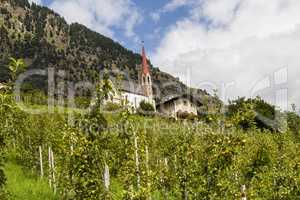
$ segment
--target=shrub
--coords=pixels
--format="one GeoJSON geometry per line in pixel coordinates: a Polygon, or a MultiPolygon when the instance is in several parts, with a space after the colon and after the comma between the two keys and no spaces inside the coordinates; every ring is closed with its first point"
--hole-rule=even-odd
{"type": "Polygon", "coordinates": [[[89,107],[91,103],[91,100],[89,98],[85,97],[76,97],[75,100],[76,106],[78,106],[80,108],[85,109],[89,107]]]}
{"type": "Polygon", "coordinates": [[[140,104],[140,107],[139,107],[141,111],[148,112],[154,112],[155,110],[152,104],[149,103],[143,100],[140,104]]]}
{"type": "Polygon", "coordinates": [[[193,120],[197,118],[197,115],[193,114],[195,113],[191,113],[184,111],[186,112],[178,111],[177,113],[177,117],[181,119],[184,119],[193,120]]]}
{"type": "Polygon", "coordinates": [[[275,106],[269,104],[259,97],[252,99],[251,98],[247,99],[243,98],[238,99],[234,101],[230,101],[229,103],[227,115],[231,118],[236,125],[245,129],[255,125],[257,128],[264,129],[268,129],[273,131],[277,129],[275,125],[275,117],[276,111],[275,106]]]}
{"type": "Polygon", "coordinates": [[[241,128],[245,130],[255,127],[256,124],[255,121],[256,114],[254,110],[254,106],[253,103],[246,101],[245,102],[245,98],[240,98],[240,99],[230,102],[229,101],[228,111],[227,115],[228,115],[232,123],[237,127],[241,128]]]}
{"type": "Polygon", "coordinates": [[[110,112],[115,111],[117,111],[122,109],[122,106],[120,104],[109,102],[107,102],[105,106],[105,110],[110,112]]]}

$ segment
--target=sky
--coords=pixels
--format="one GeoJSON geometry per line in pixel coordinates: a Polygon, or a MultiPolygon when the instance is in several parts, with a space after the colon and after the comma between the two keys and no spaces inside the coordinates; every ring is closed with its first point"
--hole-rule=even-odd
{"type": "Polygon", "coordinates": [[[30,0],[39,4],[47,6],[62,15],[69,23],[74,22],[82,23],[93,30],[112,38],[133,51],[139,52],[141,41],[145,41],[145,46],[149,57],[154,66],[177,77],[190,86],[205,89],[211,93],[215,89],[222,100],[226,102],[230,99],[234,99],[240,96],[254,97],[258,95],[282,109],[289,109],[291,104],[295,102],[300,108],[300,78],[300,58],[299,54],[300,44],[300,0],[294,0],[150,0],[30,0]]]}

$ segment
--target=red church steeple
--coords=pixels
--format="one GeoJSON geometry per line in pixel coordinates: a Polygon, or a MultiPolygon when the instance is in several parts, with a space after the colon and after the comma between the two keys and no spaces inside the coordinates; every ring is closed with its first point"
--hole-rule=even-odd
{"type": "Polygon", "coordinates": [[[148,64],[146,55],[144,45],[142,47],[142,70],[144,74],[145,75],[149,74],[149,66],[148,64]]]}
{"type": "Polygon", "coordinates": [[[143,94],[147,97],[151,97],[153,96],[152,83],[151,77],[150,70],[147,59],[144,46],[143,44],[142,49],[142,63],[140,67],[139,74],[139,82],[142,89],[143,94]]]}

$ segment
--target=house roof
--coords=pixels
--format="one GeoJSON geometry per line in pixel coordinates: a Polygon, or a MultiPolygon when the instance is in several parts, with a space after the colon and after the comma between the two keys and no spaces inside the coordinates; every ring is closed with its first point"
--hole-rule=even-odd
{"type": "Polygon", "coordinates": [[[187,99],[191,101],[193,103],[198,106],[202,105],[201,98],[197,95],[185,93],[181,94],[170,95],[165,97],[161,100],[161,101],[157,103],[157,106],[163,105],[170,102],[180,99],[187,99]]]}

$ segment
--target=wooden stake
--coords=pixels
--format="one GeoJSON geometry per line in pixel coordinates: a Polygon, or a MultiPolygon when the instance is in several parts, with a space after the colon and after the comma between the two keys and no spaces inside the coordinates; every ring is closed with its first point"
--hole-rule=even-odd
{"type": "Polygon", "coordinates": [[[40,174],[41,178],[44,176],[43,165],[42,151],[42,147],[40,146],[39,146],[39,150],[40,164],[40,174]]]}
{"type": "Polygon", "coordinates": [[[146,162],[146,165],[147,175],[149,175],[149,155],[148,146],[145,146],[146,162]]]}
{"type": "Polygon", "coordinates": [[[168,169],[168,159],[166,158],[164,158],[164,164],[166,168],[167,171],[168,169]]]}
{"type": "Polygon", "coordinates": [[[187,200],[188,200],[188,195],[187,184],[186,175],[186,171],[187,170],[183,169],[184,179],[185,179],[184,186],[184,198],[182,199],[187,200]]]}
{"type": "Polygon", "coordinates": [[[175,154],[174,159],[174,167],[176,173],[177,171],[177,156],[175,154]]]}
{"type": "Polygon", "coordinates": [[[110,177],[109,168],[107,164],[108,163],[105,163],[104,174],[104,185],[107,191],[109,191],[110,181],[110,177]]]}
{"type": "MultiPolygon", "coordinates": [[[[149,161],[149,153],[148,146],[145,146],[146,161],[146,169],[147,173],[146,171],[147,175],[147,183],[148,191],[150,191],[150,179],[149,181],[150,176],[149,161]]],[[[151,195],[147,198],[150,200],[151,200],[151,195]]]]}
{"type": "Polygon", "coordinates": [[[74,152],[74,148],[72,144],[70,150],[71,148],[71,154],[72,156],[74,152]]]}
{"type": "Polygon", "coordinates": [[[134,137],[135,153],[136,168],[137,178],[137,187],[139,191],[140,188],[140,177],[139,166],[139,162],[138,147],[138,141],[135,131],[134,133],[134,137]]]}
{"type": "Polygon", "coordinates": [[[56,193],[56,183],[55,174],[55,170],[54,155],[52,149],[51,151],[51,161],[52,173],[52,177],[53,183],[54,193],[56,193]]]}
{"type": "Polygon", "coordinates": [[[49,146],[48,151],[48,159],[49,173],[48,174],[49,186],[52,187],[52,177],[51,176],[52,172],[52,168],[51,159],[52,161],[51,156],[51,149],[49,146]]]}
{"type": "MultiPolygon", "coordinates": [[[[167,173],[168,170],[168,159],[166,158],[164,158],[164,166],[167,173]]],[[[167,199],[168,195],[168,192],[166,187],[164,185],[164,196],[165,198],[163,199],[167,199]]]]}
{"type": "Polygon", "coordinates": [[[246,187],[247,186],[243,185],[241,187],[241,198],[242,196],[241,200],[247,200],[246,191],[246,187]]]}

